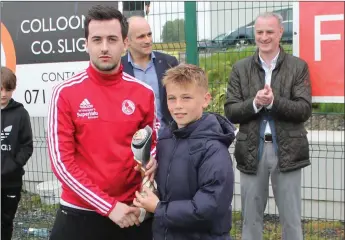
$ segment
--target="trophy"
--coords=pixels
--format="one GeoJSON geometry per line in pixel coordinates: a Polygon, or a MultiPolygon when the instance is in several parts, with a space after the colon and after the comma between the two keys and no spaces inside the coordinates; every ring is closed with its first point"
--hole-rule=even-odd
{"type": "MultiPolygon", "coordinates": [[[[140,170],[142,178],[143,178],[142,182],[142,186],[145,186],[152,190],[155,194],[157,190],[157,186],[155,181],[151,182],[147,176],[145,176],[146,166],[150,159],[151,146],[152,140],[152,133],[153,131],[151,127],[147,125],[146,127],[137,131],[134,135],[132,139],[131,148],[134,155],[134,158],[137,163],[140,164],[141,168],[140,170]]],[[[144,197],[144,193],[141,190],[140,194],[144,197]]]]}

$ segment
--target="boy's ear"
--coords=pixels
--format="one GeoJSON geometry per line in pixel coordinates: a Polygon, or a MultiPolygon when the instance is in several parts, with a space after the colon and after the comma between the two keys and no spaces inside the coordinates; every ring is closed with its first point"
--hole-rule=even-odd
{"type": "Polygon", "coordinates": [[[212,97],[210,93],[208,92],[207,92],[204,97],[204,101],[203,108],[206,109],[210,103],[212,99],[212,97]]]}

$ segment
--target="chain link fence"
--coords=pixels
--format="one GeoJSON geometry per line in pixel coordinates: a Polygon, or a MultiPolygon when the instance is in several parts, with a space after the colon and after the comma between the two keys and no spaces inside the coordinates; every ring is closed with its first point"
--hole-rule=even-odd
{"type": "MultiPolygon", "coordinates": [[[[205,69],[209,78],[209,85],[213,98],[212,102],[208,110],[224,114],[223,106],[225,100],[226,88],[232,65],[237,61],[254,53],[255,47],[253,36],[253,22],[258,14],[265,11],[277,11],[283,16],[285,31],[283,38],[282,45],[287,52],[292,53],[292,34],[293,11],[292,2],[195,2],[151,2],[149,4],[149,10],[147,15],[146,2],[129,14],[137,14],[145,16],[151,25],[154,41],[153,49],[176,56],[179,61],[197,64],[205,69]]],[[[321,239],[344,239],[344,104],[323,104],[313,103],[313,109],[314,113],[306,124],[310,143],[311,165],[303,170],[302,181],[302,210],[304,238],[312,240],[321,239]]],[[[51,171],[46,140],[46,117],[35,117],[31,119],[34,133],[34,154],[27,164],[23,193],[15,221],[15,227],[13,239],[48,239],[46,235],[38,236],[28,235],[25,230],[32,228],[45,228],[50,230],[53,224],[61,190],[59,185],[51,171]]],[[[264,239],[281,239],[281,227],[279,223],[279,214],[274,201],[272,190],[270,185],[269,198],[265,213],[264,239]]],[[[235,239],[241,239],[241,208],[239,174],[235,167],[234,159],[235,181],[233,204],[233,227],[230,234],[235,239]]],[[[119,8],[125,11],[126,7],[123,1],[119,8]]],[[[234,144],[230,149],[232,154],[234,149],[234,144]]]]}

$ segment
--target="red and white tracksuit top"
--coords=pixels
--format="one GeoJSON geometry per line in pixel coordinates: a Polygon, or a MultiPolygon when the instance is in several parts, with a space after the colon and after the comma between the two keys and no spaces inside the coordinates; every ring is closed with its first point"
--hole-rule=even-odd
{"type": "Polygon", "coordinates": [[[131,143],[132,137],[137,130],[149,124],[154,131],[152,149],[151,153],[155,157],[157,134],[160,125],[157,119],[154,92],[150,86],[123,72],[121,66],[119,72],[113,75],[107,75],[99,73],[90,65],[86,70],[59,84],[54,87],[49,109],[48,124],[48,144],[52,170],[62,184],[62,201],[78,208],[94,210],[104,216],[108,216],[118,201],[128,204],[132,202],[136,191],[140,188],[141,180],[140,172],[134,171],[135,163],[131,149],[131,143]]]}

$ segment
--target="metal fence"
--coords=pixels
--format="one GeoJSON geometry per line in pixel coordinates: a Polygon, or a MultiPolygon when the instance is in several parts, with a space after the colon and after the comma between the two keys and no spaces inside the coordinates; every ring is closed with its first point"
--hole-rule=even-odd
{"type": "MultiPolygon", "coordinates": [[[[155,45],[154,49],[166,52],[177,57],[180,62],[187,62],[200,65],[207,71],[209,79],[209,85],[213,98],[212,103],[208,110],[223,114],[223,107],[227,83],[232,64],[240,59],[253,54],[255,48],[252,36],[249,31],[257,14],[266,11],[280,11],[286,21],[289,33],[282,44],[286,51],[292,53],[292,2],[155,2],[151,1],[150,12],[147,18],[152,27],[155,45]]],[[[344,239],[344,139],[344,105],[336,106],[338,113],[328,113],[319,104],[314,104],[314,113],[306,124],[310,143],[311,165],[303,170],[302,181],[302,204],[303,230],[305,239],[344,239]]],[[[34,153],[25,168],[24,189],[18,212],[15,221],[15,229],[13,239],[40,239],[48,237],[29,236],[24,231],[31,227],[51,229],[54,219],[61,189],[57,186],[50,185],[50,189],[42,182],[57,181],[51,171],[46,142],[46,118],[31,118],[34,134],[34,153]]],[[[272,191],[270,186],[269,198],[265,213],[264,239],[281,239],[281,228],[279,222],[279,214],[275,204],[272,191]]],[[[235,181],[235,190],[233,202],[233,227],[230,234],[234,239],[241,239],[241,211],[239,173],[236,168],[234,159],[235,181]]],[[[233,154],[233,145],[229,150],[233,154]]]]}

